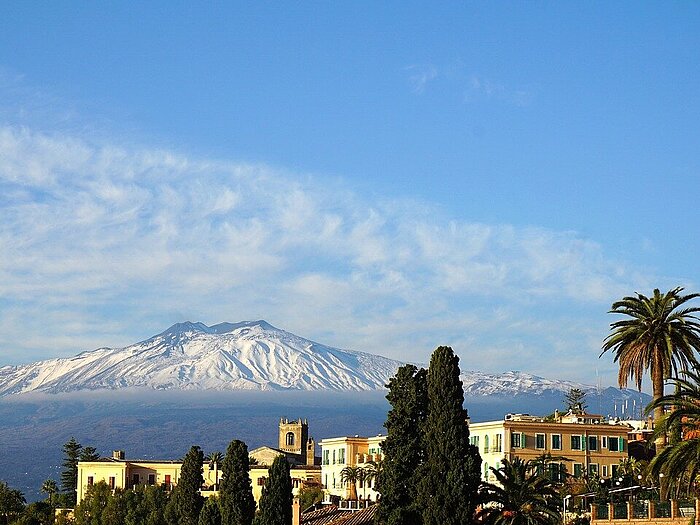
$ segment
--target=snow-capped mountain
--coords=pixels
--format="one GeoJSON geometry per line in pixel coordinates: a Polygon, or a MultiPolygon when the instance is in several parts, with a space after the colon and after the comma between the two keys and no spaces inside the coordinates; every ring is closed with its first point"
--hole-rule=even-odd
{"type": "Polygon", "coordinates": [[[142,387],[155,389],[204,390],[317,390],[321,389],[344,390],[372,390],[382,388],[402,363],[383,357],[325,346],[276,328],[264,321],[234,323],[223,323],[212,326],[188,322],[175,324],[165,331],[142,342],[120,349],[104,348],[82,353],[72,358],[54,359],[20,366],[0,368],[0,395],[37,391],[51,393],[85,390],[142,387]]]}
{"type": "MultiPolygon", "coordinates": [[[[0,368],[0,396],[31,392],[55,393],[104,389],[110,390],[133,387],[161,390],[320,390],[353,391],[382,389],[403,363],[377,355],[334,348],[308,340],[272,326],[263,320],[254,322],[224,323],[211,326],[189,322],[175,324],[163,332],[139,343],[123,348],[103,348],[79,354],[71,358],[54,359],[20,366],[7,366],[0,368]]],[[[559,394],[574,387],[593,393],[594,387],[574,382],[548,379],[520,372],[497,374],[469,371],[462,374],[466,397],[470,398],[492,396],[535,396],[559,394]]],[[[623,400],[640,394],[611,388],[606,397],[623,400]]]]}

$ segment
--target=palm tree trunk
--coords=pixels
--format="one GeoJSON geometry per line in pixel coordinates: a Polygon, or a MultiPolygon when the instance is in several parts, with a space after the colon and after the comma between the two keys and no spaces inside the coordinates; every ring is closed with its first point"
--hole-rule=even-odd
{"type": "MultiPolygon", "coordinates": [[[[653,401],[656,401],[664,395],[664,373],[662,364],[659,356],[659,352],[655,352],[654,367],[652,370],[652,381],[653,401]]],[[[655,425],[657,427],[664,415],[664,406],[657,406],[654,410],[654,421],[655,425]]],[[[655,439],[656,453],[658,454],[666,445],[666,435],[661,435],[655,439]]]]}

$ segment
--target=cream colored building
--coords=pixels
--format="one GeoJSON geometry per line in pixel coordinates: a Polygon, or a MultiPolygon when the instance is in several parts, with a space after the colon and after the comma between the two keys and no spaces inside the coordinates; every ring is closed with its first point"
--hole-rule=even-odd
{"type": "MultiPolygon", "coordinates": [[[[341,437],[324,439],[319,443],[321,448],[321,480],[325,493],[329,496],[335,496],[346,500],[350,494],[350,488],[348,484],[343,482],[341,473],[346,466],[368,468],[370,461],[379,462],[382,458],[380,445],[384,440],[386,436],[379,435],[375,437],[341,437]]],[[[365,499],[376,500],[379,494],[376,490],[376,479],[366,483],[357,482],[357,496],[365,499]]]]}
{"type": "Polygon", "coordinates": [[[632,428],[624,423],[607,423],[602,416],[586,414],[580,415],[569,414],[559,417],[557,421],[547,421],[539,417],[520,414],[507,414],[503,420],[469,424],[470,442],[477,447],[482,458],[482,479],[486,481],[494,481],[494,477],[489,468],[499,469],[504,458],[511,459],[515,457],[528,460],[547,454],[554,456],[562,456],[572,461],[558,461],[550,464],[548,475],[556,479],[562,479],[563,472],[580,478],[585,474],[599,478],[608,479],[615,476],[620,460],[627,458],[628,433],[632,428]]]}

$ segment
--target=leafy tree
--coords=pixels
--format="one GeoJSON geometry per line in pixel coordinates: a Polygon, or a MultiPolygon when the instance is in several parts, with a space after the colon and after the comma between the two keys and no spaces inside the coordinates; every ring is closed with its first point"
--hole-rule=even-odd
{"type": "Polygon", "coordinates": [[[386,397],[391,406],[384,425],[389,433],[381,445],[383,456],[381,471],[377,466],[375,473],[377,477],[377,489],[382,495],[376,511],[376,519],[378,523],[390,525],[420,525],[422,518],[417,502],[417,489],[419,485],[419,468],[422,463],[424,455],[422,433],[427,411],[427,372],[409,364],[399,368],[395,376],[391,378],[387,386],[389,390],[386,397]]]}
{"type": "MultiPolygon", "coordinates": [[[[664,380],[678,375],[679,371],[686,371],[699,364],[694,353],[700,350],[700,324],[696,314],[700,311],[699,307],[689,307],[685,304],[700,295],[696,293],[686,295],[682,295],[683,288],[679,287],[662,294],[657,288],[650,298],[638,293],[634,296],[628,296],[613,304],[610,313],[624,315],[625,318],[611,324],[611,332],[605,339],[601,355],[610,349],[614,354],[614,361],[619,362],[618,380],[620,387],[626,387],[629,379],[633,379],[637,387],[641,390],[642,378],[648,369],[651,373],[654,408],[654,419],[657,425],[662,419],[664,412],[664,405],[656,403],[664,394],[664,380]]],[[[656,442],[658,451],[665,445],[665,435],[658,434],[656,442]]]]}
{"type": "Polygon", "coordinates": [[[464,399],[463,386],[460,377],[459,359],[449,347],[441,346],[433,352],[428,370],[427,387],[428,397],[427,416],[424,427],[425,462],[421,468],[422,478],[419,485],[418,501],[422,509],[424,525],[456,525],[471,524],[477,503],[477,493],[480,482],[480,470],[481,460],[477,448],[469,444],[469,431],[466,423],[467,413],[463,406],[464,399]]]}
{"type": "Polygon", "coordinates": [[[197,525],[200,513],[204,500],[200,493],[203,482],[203,465],[204,455],[199,446],[192,446],[190,450],[186,455],[181,468],[179,480],[168,505],[167,520],[174,525],[197,525]]]}
{"type": "Polygon", "coordinates": [[[481,489],[481,499],[486,503],[477,514],[477,518],[486,525],[554,525],[562,522],[559,507],[559,494],[554,483],[543,476],[538,475],[535,467],[530,460],[526,462],[517,457],[510,460],[504,458],[502,466],[498,469],[490,468],[496,478],[497,484],[485,483],[481,489]]]}
{"type": "Polygon", "coordinates": [[[323,490],[318,484],[314,484],[312,485],[305,485],[300,489],[298,494],[300,509],[303,512],[323,500],[323,490]]]}
{"type": "Polygon", "coordinates": [[[357,496],[357,490],[356,485],[358,480],[359,480],[361,468],[356,466],[347,466],[341,470],[340,475],[341,482],[346,484],[348,488],[349,492],[348,499],[353,501],[358,499],[357,496]]]}
{"type": "Polygon", "coordinates": [[[22,513],[11,525],[47,525],[53,523],[53,509],[46,501],[39,501],[30,504],[25,507],[22,513]]]}
{"type": "Polygon", "coordinates": [[[260,510],[254,521],[254,525],[291,525],[292,521],[292,483],[290,473],[290,467],[287,459],[283,456],[277,456],[268,471],[268,479],[262,491],[260,502],[260,510]]]}
{"type": "Polygon", "coordinates": [[[54,496],[58,491],[58,486],[55,480],[51,479],[48,479],[43,482],[41,489],[41,492],[48,494],[49,503],[52,509],[55,509],[54,496]]]}
{"type": "Polygon", "coordinates": [[[76,525],[101,525],[103,513],[112,495],[112,490],[103,480],[93,485],[88,486],[84,499],[75,507],[75,521],[76,525]]]}
{"type": "Polygon", "coordinates": [[[77,495],[78,463],[82,449],[82,445],[76,441],[74,437],[70,437],[72,438],[63,446],[63,450],[65,457],[63,464],[63,470],[61,476],[61,486],[63,491],[66,495],[64,505],[71,507],[75,506],[77,495]]]}
{"type": "Polygon", "coordinates": [[[209,465],[210,469],[214,468],[215,476],[215,485],[214,489],[218,491],[219,484],[219,480],[218,476],[219,472],[218,470],[224,458],[223,452],[218,451],[210,453],[207,457],[208,462],[209,460],[209,465]]]}
{"type": "Polygon", "coordinates": [[[0,481],[0,515],[1,523],[7,525],[12,517],[21,513],[24,509],[26,501],[21,491],[15,489],[11,489],[5,482],[0,481]]]}
{"type": "Polygon", "coordinates": [[[219,504],[216,498],[211,497],[207,499],[200,513],[198,525],[221,525],[221,514],[219,504]]]}
{"type": "Polygon", "coordinates": [[[665,415],[655,429],[655,435],[665,435],[670,428],[676,427],[680,429],[682,439],[665,448],[653,458],[649,466],[649,472],[651,479],[661,479],[661,487],[664,495],[670,494],[677,496],[685,492],[690,492],[694,487],[697,492],[700,478],[700,372],[695,371],[682,373],[683,377],[674,379],[676,388],[675,392],[655,400],[648,406],[646,410],[654,410],[659,406],[666,406],[671,405],[675,408],[665,415]],[[663,474],[662,478],[658,477],[663,474]]]}
{"type": "Polygon", "coordinates": [[[570,411],[576,414],[581,414],[585,412],[588,406],[585,400],[587,394],[583,390],[576,388],[571,388],[565,395],[564,402],[566,411],[570,411]]]}
{"type": "Polygon", "coordinates": [[[229,445],[221,467],[222,473],[219,495],[222,520],[222,525],[251,525],[255,512],[256,505],[252,492],[252,486],[249,474],[249,459],[247,446],[243,441],[233,440],[229,445]]]}
{"type": "Polygon", "coordinates": [[[96,452],[96,447],[86,446],[81,449],[79,456],[79,461],[95,461],[100,458],[100,454],[96,452]]]}

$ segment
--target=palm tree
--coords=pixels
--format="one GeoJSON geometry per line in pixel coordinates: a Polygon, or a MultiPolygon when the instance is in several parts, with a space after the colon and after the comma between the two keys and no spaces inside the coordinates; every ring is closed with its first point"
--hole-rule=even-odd
{"type": "Polygon", "coordinates": [[[215,472],[215,483],[214,490],[218,490],[219,486],[218,479],[218,469],[219,463],[220,465],[224,458],[223,452],[218,451],[210,453],[207,457],[208,462],[209,460],[209,469],[213,468],[215,472]]]}
{"type": "Polygon", "coordinates": [[[694,489],[700,492],[698,483],[700,474],[700,373],[687,371],[679,378],[673,379],[676,387],[675,392],[655,400],[649,405],[648,410],[671,405],[675,408],[667,413],[655,429],[655,435],[665,435],[673,428],[680,430],[680,438],[676,443],[672,443],[653,458],[648,469],[650,478],[661,480],[661,488],[664,496],[670,492],[677,496],[684,491],[694,489]]]}
{"type": "Polygon", "coordinates": [[[49,499],[49,503],[54,510],[54,500],[53,496],[58,492],[58,486],[55,480],[51,479],[48,479],[43,482],[41,489],[41,492],[48,494],[49,499]]]}
{"type": "Polygon", "coordinates": [[[362,470],[358,467],[351,466],[347,466],[340,472],[341,478],[341,482],[348,484],[349,492],[348,500],[357,500],[357,491],[356,484],[359,478],[359,471],[362,470]]]}
{"type": "Polygon", "coordinates": [[[366,467],[364,468],[365,474],[365,486],[371,486],[372,482],[377,480],[381,474],[383,465],[382,460],[376,461],[371,460],[366,463],[366,467]]]}
{"type": "MultiPolygon", "coordinates": [[[[651,373],[653,399],[654,403],[664,395],[664,381],[684,370],[689,370],[692,365],[698,365],[695,352],[700,350],[700,320],[695,314],[700,311],[699,307],[683,307],[684,304],[700,295],[696,293],[681,296],[682,286],[663,294],[656,288],[651,298],[638,293],[634,296],[628,296],[614,303],[609,313],[624,315],[628,317],[610,324],[612,332],[605,338],[601,355],[607,351],[612,350],[615,356],[614,361],[619,362],[618,382],[620,387],[626,387],[629,379],[633,379],[640,391],[643,377],[648,369],[651,373]]],[[[663,416],[665,406],[655,403],[654,420],[657,425],[663,416]]],[[[658,450],[665,445],[665,435],[659,435],[656,442],[658,450]]]]}
{"type": "Polygon", "coordinates": [[[538,474],[536,466],[531,460],[526,462],[516,457],[511,460],[504,459],[500,469],[490,468],[497,480],[497,484],[483,483],[480,491],[480,495],[484,503],[477,513],[477,519],[488,525],[551,525],[560,523],[561,517],[559,506],[560,497],[554,483],[545,477],[538,474]]]}

